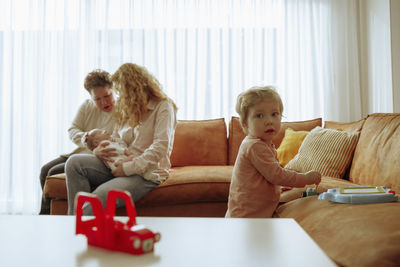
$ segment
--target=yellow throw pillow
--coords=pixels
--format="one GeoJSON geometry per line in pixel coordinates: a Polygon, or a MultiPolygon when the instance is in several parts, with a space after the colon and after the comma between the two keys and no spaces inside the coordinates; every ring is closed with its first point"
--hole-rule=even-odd
{"type": "Polygon", "coordinates": [[[277,150],[277,154],[279,162],[282,166],[284,166],[297,154],[300,147],[304,139],[309,132],[310,131],[295,131],[290,128],[285,129],[285,134],[283,139],[278,149],[277,150]]]}
{"type": "Polygon", "coordinates": [[[299,172],[306,172],[312,170],[319,171],[323,176],[327,176],[341,178],[344,176],[345,172],[351,161],[359,136],[359,132],[351,132],[339,131],[332,129],[326,129],[319,127],[315,127],[306,137],[300,147],[298,153],[285,167],[299,172]]]}

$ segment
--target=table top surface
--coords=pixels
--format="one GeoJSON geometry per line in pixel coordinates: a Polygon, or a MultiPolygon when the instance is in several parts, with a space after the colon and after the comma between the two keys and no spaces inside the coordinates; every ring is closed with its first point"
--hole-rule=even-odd
{"type": "MultiPolygon", "coordinates": [[[[331,260],[293,219],[236,219],[214,218],[191,218],[137,217],[137,223],[150,229],[161,233],[161,241],[155,244],[154,252],[143,255],[135,255],[107,250],[87,245],[87,238],[83,235],[75,235],[75,216],[46,216],[2,215],[0,219],[0,248],[1,266],[38,266],[42,267],[51,266],[83,266],[192,266],[297,266],[336,266],[331,260]]],[[[128,217],[116,217],[115,219],[125,222],[128,217]]]]}

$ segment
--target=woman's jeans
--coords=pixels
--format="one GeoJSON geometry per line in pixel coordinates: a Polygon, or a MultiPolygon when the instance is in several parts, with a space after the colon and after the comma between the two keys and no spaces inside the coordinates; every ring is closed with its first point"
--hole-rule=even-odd
{"type": "MultiPolygon", "coordinates": [[[[75,197],[78,192],[91,192],[97,196],[105,208],[108,193],[111,189],[124,190],[130,192],[135,203],[139,200],[159,184],[145,179],[139,175],[134,175],[126,177],[114,177],[110,169],[106,167],[102,161],[94,155],[86,154],[75,154],[68,159],[65,167],[68,198],[68,214],[73,216],[75,205],[75,197]]],[[[90,205],[84,205],[83,212],[86,215],[91,215],[92,213],[90,205]]],[[[117,199],[116,208],[124,206],[124,200],[120,199],[117,199]]]]}

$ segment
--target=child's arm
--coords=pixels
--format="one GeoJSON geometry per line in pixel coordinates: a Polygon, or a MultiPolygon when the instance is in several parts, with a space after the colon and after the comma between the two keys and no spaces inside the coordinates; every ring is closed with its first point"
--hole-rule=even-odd
{"type": "Polygon", "coordinates": [[[295,171],[289,170],[282,168],[277,160],[276,161],[275,154],[273,148],[268,147],[261,143],[254,143],[250,148],[249,152],[249,156],[250,160],[253,165],[261,174],[261,175],[271,183],[276,185],[296,187],[303,187],[308,184],[318,184],[321,179],[321,175],[317,172],[312,171],[307,173],[299,173],[295,171]]]}

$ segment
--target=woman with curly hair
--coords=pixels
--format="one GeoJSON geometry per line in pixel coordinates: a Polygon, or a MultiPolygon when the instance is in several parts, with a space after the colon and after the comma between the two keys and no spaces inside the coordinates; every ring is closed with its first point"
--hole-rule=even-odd
{"type": "MultiPolygon", "coordinates": [[[[128,148],[126,152],[127,158],[115,163],[116,168],[112,171],[105,165],[107,161],[113,162],[112,158],[115,154],[113,148],[104,147],[96,150],[95,155],[75,155],[69,158],[66,164],[66,179],[68,195],[68,215],[74,214],[74,203],[76,193],[83,191],[93,193],[98,196],[104,205],[106,201],[109,190],[114,189],[125,190],[130,192],[135,202],[157,186],[167,179],[171,165],[169,158],[172,150],[176,121],[176,114],[177,108],[173,101],[164,93],[158,80],[143,67],[132,63],[125,63],[111,77],[118,98],[113,112],[116,122],[113,136],[120,138],[127,144],[128,148]],[[147,180],[142,175],[155,165],[160,167],[153,172],[159,175],[152,176],[157,178],[153,180],[147,180]]],[[[91,206],[84,206],[84,214],[91,214],[91,206]]],[[[117,207],[124,206],[123,201],[117,199],[117,207]]]]}
{"type": "MultiPolygon", "coordinates": [[[[40,183],[43,190],[47,175],[48,176],[64,172],[65,163],[70,156],[74,154],[93,153],[87,149],[81,139],[87,133],[92,129],[99,128],[108,131],[112,131],[114,128],[115,122],[111,112],[114,107],[114,95],[112,89],[112,84],[109,73],[103,70],[98,69],[89,73],[86,77],[84,83],[84,87],[90,95],[92,99],[87,99],[80,107],[74,119],[70,128],[68,129],[69,137],[78,147],[70,153],[61,155],[57,158],[47,163],[41,168],[40,177],[40,183]]],[[[40,212],[39,214],[50,214],[50,199],[45,197],[43,193],[40,212]]]]}

